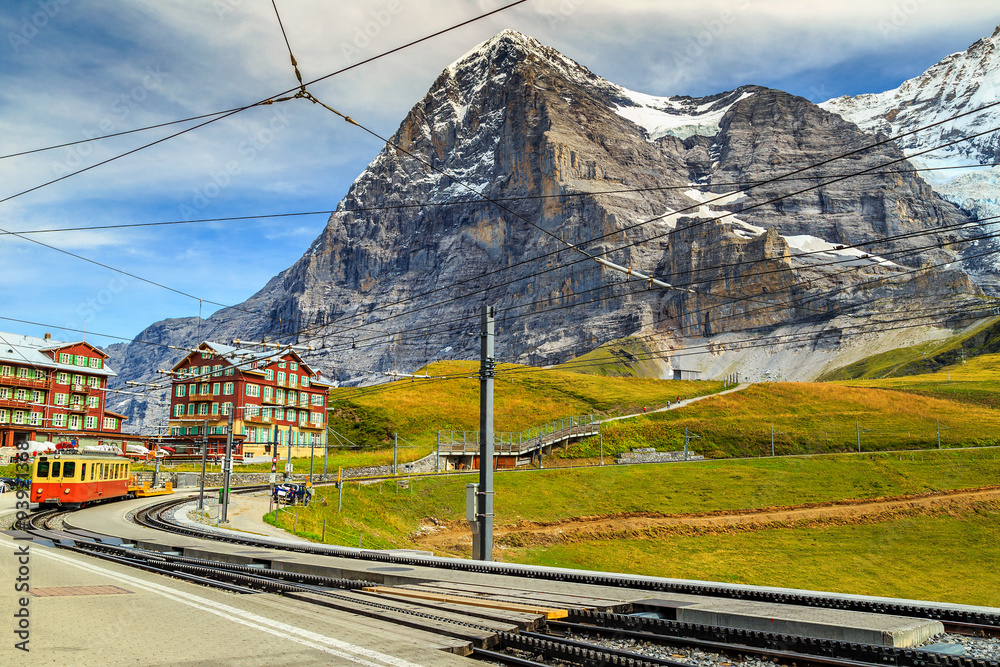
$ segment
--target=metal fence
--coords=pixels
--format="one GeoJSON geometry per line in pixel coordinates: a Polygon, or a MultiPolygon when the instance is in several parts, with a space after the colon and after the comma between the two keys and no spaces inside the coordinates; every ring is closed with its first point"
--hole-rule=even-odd
{"type": "MultiPolygon", "coordinates": [[[[494,432],[494,451],[496,455],[520,455],[570,439],[592,436],[600,433],[601,415],[583,415],[560,419],[541,426],[518,432],[494,432]]],[[[480,431],[458,431],[438,431],[437,440],[437,451],[439,455],[462,454],[475,454],[479,452],[480,442],[480,431]]]]}

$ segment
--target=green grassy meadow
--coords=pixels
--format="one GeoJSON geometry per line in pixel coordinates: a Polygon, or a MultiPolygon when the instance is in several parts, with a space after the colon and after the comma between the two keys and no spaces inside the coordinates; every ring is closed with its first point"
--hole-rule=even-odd
{"type": "MultiPolygon", "coordinates": [[[[652,533],[612,540],[566,541],[539,547],[498,539],[496,557],[505,561],[682,578],[835,591],[983,605],[999,605],[1000,580],[992,563],[1000,562],[1000,504],[995,501],[948,514],[900,516],[867,524],[789,527],[695,535],[652,533]]],[[[704,461],[689,463],[496,473],[495,477],[497,528],[516,526],[520,522],[557,522],[567,517],[633,515],[679,515],[887,497],[996,485],[1000,477],[1000,448],[704,461]]],[[[456,526],[464,521],[464,486],[477,478],[471,474],[426,477],[367,484],[347,482],[343,494],[343,513],[337,513],[337,489],[320,487],[312,506],[273,513],[266,520],[307,537],[319,541],[325,521],[326,542],[374,548],[421,548],[412,536],[424,525],[435,523],[456,526]]]]}
{"type": "Polygon", "coordinates": [[[613,548],[603,541],[557,544],[545,548],[533,547],[518,553],[517,560],[522,563],[607,571],[622,571],[654,576],[794,588],[1000,607],[1000,580],[995,565],[1000,559],[1000,505],[992,504],[961,516],[915,516],[877,524],[776,530],[662,539],[628,539],[615,542],[613,548]]]}

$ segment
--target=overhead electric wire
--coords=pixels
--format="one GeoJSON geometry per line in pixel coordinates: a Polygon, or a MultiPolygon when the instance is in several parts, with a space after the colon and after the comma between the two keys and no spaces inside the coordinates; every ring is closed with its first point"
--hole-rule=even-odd
{"type": "MultiPolygon", "coordinates": [[[[0,157],[2,159],[30,154],[134,133],[214,116],[227,116],[262,104],[272,98],[294,92],[297,88],[292,88],[255,103],[230,109],[152,125],[87,139],[39,148],[26,150],[0,157]]],[[[452,31],[524,3],[528,0],[515,0],[515,1],[452,26],[401,45],[307,82],[306,85],[311,85],[344,73],[348,71],[393,54],[452,31]]]]}
{"type": "MultiPolygon", "coordinates": [[[[69,255],[84,261],[89,261],[94,264],[113,271],[117,271],[146,283],[169,290],[186,297],[194,299],[224,308],[229,309],[234,309],[241,312],[247,312],[256,315],[262,315],[265,317],[274,317],[240,308],[239,306],[231,306],[218,302],[197,297],[182,291],[174,289],[160,283],[146,279],[131,273],[120,270],[103,263],[94,261],[79,255],[42,243],[32,239],[21,236],[18,233],[7,230],[0,229],[0,232],[4,232],[43,246],[57,251],[64,252],[69,255]]],[[[500,204],[495,200],[486,197],[475,189],[467,185],[452,175],[437,168],[432,165],[427,161],[404,149],[402,147],[396,146],[397,149],[402,151],[413,158],[421,162],[430,168],[440,173],[448,178],[478,195],[484,197],[484,199],[505,210],[526,222],[530,225],[542,231],[567,246],[567,249],[572,249],[576,250],[582,254],[588,259],[596,259],[598,258],[585,251],[575,245],[568,242],[559,236],[545,230],[540,226],[523,217],[515,213],[508,208],[500,204]]],[[[930,128],[945,122],[959,118],[974,113],[978,113],[978,112],[1000,103],[998,102],[993,104],[987,105],[971,111],[962,113],[947,119],[930,124],[930,125],[915,129],[891,139],[884,140],[865,148],[857,149],[842,156],[835,156],[817,164],[804,167],[790,173],[764,182],[765,183],[770,183],[807,170],[854,154],[861,151],[866,150],[893,140],[907,136],[916,132],[930,128]]],[[[31,189],[4,199],[0,199],[0,204],[8,200],[44,186],[55,182],[76,174],[106,163],[137,151],[142,149],[162,142],[179,135],[198,128],[225,117],[227,116],[223,115],[191,128],[188,128],[178,133],[156,141],[118,156],[85,168],[59,178],[31,189]]],[[[310,84],[335,75],[339,73],[360,65],[393,52],[394,51],[388,51],[360,63],[353,65],[310,82],[310,84]]],[[[367,128],[348,118],[353,123],[373,136],[374,136],[389,145],[394,145],[376,132],[367,128]]],[[[497,10],[482,15],[476,18],[466,22],[467,23],[477,20],[489,15],[524,2],[526,0],[519,0],[519,1],[509,4],[497,10]]],[[[272,98],[268,98],[267,100],[243,107],[231,112],[229,115],[261,104],[265,104],[270,102],[272,98]]],[[[930,150],[936,150],[943,147],[979,136],[989,132],[984,132],[964,139],[949,143],[930,150]]],[[[780,198],[765,203],[773,203],[788,196],[793,196],[816,188],[814,187],[805,189],[798,192],[783,196],[780,198]]],[[[458,26],[453,26],[453,27],[432,35],[410,43],[410,45],[420,42],[447,31],[453,29],[458,26]]],[[[632,244],[600,253],[601,255],[605,255],[609,252],[620,250],[626,247],[630,247],[636,244],[634,241],[632,244]]],[[[620,230],[617,230],[611,234],[623,233],[629,229],[636,227],[637,225],[620,230]]],[[[647,224],[657,219],[661,219],[667,216],[659,216],[661,217],[639,223],[640,224],[647,224]]],[[[854,177],[854,175],[841,177],[830,182],[835,182],[847,178],[854,177]]],[[[599,240],[607,237],[609,235],[605,235],[596,239],[587,240],[587,243],[591,243],[595,240],[599,240]]],[[[717,200],[711,200],[708,202],[702,202],[698,205],[707,205],[717,200]]],[[[304,91],[305,86],[309,84],[302,84],[301,87],[304,91]]],[[[722,196],[723,197],[731,195],[733,193],[728,193],[722,196]]],[[[674,215],[681,212],[675,212],[667,215],[674,215]]],[[[903,160],[899,160],[888,163],[891,164],[903,160]]],[[[727,216],[723,215],[715,219],[718,220],[718,219],[727,216]]],[[[696,225],[690,225],[684,229],[687,229],[696,225]]],[[[330,110],[343,116],[331,108],[330,110]]],[[[296,89],[291,89],[285,93],[295,90],[296,89]]],[[[406,48],[406,44],[404,46],[398,48],[406,48]]],[[[279,93],[279,95],[286,94],[284,93],[279,93]]],[[[748,207],[746,210],[754,207],[748,207]]],[[[513,267],[505,267],[509,269],[513,267]]],[[[327,326],[333,323],[328,323],[327,326]]],[[[648,241],[647,239],[642,242],[648,241]]],[[[460,26],[465,24],[459,24],[460,26]]],[[[903,158],[904,161],[907,158],[903,158]]],[[[733,215],[731,212],[729,215],[733,215]]]]}
{"type": "MultiPolygon", "coordinates": [[[[846,289],[838,286],[826,292],[810,296],[805,303],[801,302],[796,303],[788,302],[767,303],[751,297],[728,297],[738,301],[749,301],[755,303],[765,303],[761,307],[721,316],[716,322],[732,319],[744,319],[754,314],[778,309],[815,310],[823,319],[804,320],[806,324],[825,321],[833,317],[848,314],[872,301],[858,304],[849,304],[837,310],[810,308],[804,304],[832,297],[846,289]]],[[[936,268],[958,262],[963,260],[951,260],[932,267],[908,267],[902,275],[888,276],[876,276],[865,282],[850,287],[853,291],[870,285],[883,286],[888,285],[900,285],[910,281],[902,278],[913,277],[932,268],[936,268]]],[[[513,318],[528,317],[573,308],[592,303],[633,295],[649,294],[649,290],[644,289],[626,293],[600,297],[586,301],[576,300],[572,303],[559,305],[536,311],[513,318]]],[[[779,294],[803,287],[818,279],[833,279],[842,275],[855,272],[852,267],[840,272],[791,284],[779,291],[769,294],[779,294]]],[[[395,336],[398,332],[388,335],[374,336],[369,339],[361,339],[358,345],[353,342],[351,348],[366,349],[381,347],[387,344],[382,342],[364,344],[365,340],[379,341],[390,336],[395,336]]],[[[467,326],[462,328],[419,334],[410,337],[418,339],[415,344],[421,344],[420,339],[460,331],[467,331],[467,326]]],[[[512,310],[519,310],[541,302],[505,307],[500,306],[500,312],[504,317],[512,310]]],[[[715,310],[717,306],[707,305],[701,308],[690,309],[687,313],[692,314],[715,310]]],[[[574,295],[620,286],[620,285],[604,285],[574,295]]],[[[973,259],[997,253],[995,249],[968,258],[973,259]]],[[[918,254],[926,248],[906,249],[907,254],[918,254]]],[[[644,281],[626,281],[626,284],[640,284],[644,281]]],[[[345,346],[342,350],[330,347],[330,351],[340,351],[349,349],[345,346]]],[[[962,242],[971,242],[983,239],[980,237],[962,242]]],[[[461,321],[477,319],[471,315],[461,321]]],[[[999,233],[986,238],[999,238],[999,233]]],[[[730,333],[737,331],[730,329],[723,333],[730,333]]],[[[394,342],[397,346],[404,343],[394,342]]]]}
{"type": "MultiPolygon", "coordinates": [[[[199,124],[96,163],[1,199],[0,204],[135,153],[210,124],[250,108],[271,103],[274,97],[282,96],[297,89],[293,88],[255,103],[225,112],[199,124]]],[[[149,284],[201,302],[219,306],[223,308],[244,311],[244,309],[201,298],[137,275],[56,247],[38,241],[0,227],[0,232],[5,233],[113,271],[123,274],[149,284]]],[[[311,81],[307,85],[324,80],[409,47],[477,21],[523,3],[528,0],[516,0],[499,8],[479,15],[473,18],[387,51],[381,53],[311,81]]],[[[245,311],[257,315],[269,316],[251,311],[245,311]]]]}
{"type": "MultiPolygon", "coordinates": [[[[484,199],[466,199],[453,201],[367,206],[317,211],[289,212],[258,214],[198,219],[131,223],[23,230],[12,232],[0,232],[0,236],[12,234],[38,234],[182,225],[318,215],[332,216],[349,213],[457,206],[470,204],[489,203],[484,199]]],[[[571,192],[543,195],[527,195],[516,197],[494,197],[496,201],[508,202],[638,193],[699,188],[738,186],[752,186],[755,182],[716,182],[709,184],[690,184],[671,186],[656,186],[609,190],[571,192]]],[[[1000,166],[1000,162],[980,165],[925,167],[878,172],[879,175],[955,169],[968,169],[1000,166]]],[[[818,180],[830,176],[798,176],[787,180],[791,181],[808,180],[818,180]]]]}
{"type": "MultiPolygon", "coordinates": [[[[620,247],[610,249],[600,252],[598,256],[618,251],[657,239],[670,234],[689,229],[711,222],[716,222],[726,217],[736,215],[752,209],[771,204],[796,195],[823,187],[830,184],[874,172],[878,169],[911,159],[906,156],[854,173],[832,177],[832,180],[746,207],[737,212],[728,212],[713,218],[700,220],[683,228],[676,228],[664,234],[658,235],[648,239],[637,240],[620,247]]],[[[442,305],[458,299],[467,298],[473,294],[484,292],[500,287],[576,264],[597,257],[589,255],[584,258],[557,265],[517,279],[471,292],[465,295],[433,304],[415,310],[420,310],[437,305],[442,305]]],[[[674,215],[680,216],[684,211],[700,207],[730,196],[735,193],[730,192],[721,195],[715,199],[698,203],[680,211],[675,211],[643,221],[629,227],[624,228],[581,242],[587,244],[619,234],[623,234],[632,229],[674,215]]],[[[761,185],[777,182],[790,175],[800,173],[809,169],[883,144],[888,142],[884,140],[865,148],[855,150],[841,156],[830,158],[815,165],[806,166],[784,175],[775,177],[746,188],[737,192],[750,190],[761,185]]],[[[478,276],[450,284],[450,285],[429,290],[419,295],[415,295],[389,304],[385,307],[395,306],[440,291],[480,279],[482,277],[478,276]]],[[[533,257],[501,268],[493,273],[510,270],[515,267],[565,252],[565,247],[533,257]]],[[[917,154],[912,157],[970,140],[979,136],[996,131],[995,128],[937,146],[917,154]]],[[[345,319],[352,316],[347,316],[319,325],[314,325],[306,329],[314,329],[318,326],[332,326],[345,319]]],[[[938,121],[927,126],[905,133],[898,138],[935,126],[946,121],[938,121]]],[[[958,115],[948,120],[978,112],[994,105],[987,105],[978,109],[958,115]]],[[[415,312],[413,309],[384,318],[378,322],[405,314],[415,312]]],[[[359,124],[360,128],[373,135],[372,131],[359,124]]],[[[387,145],[396,147],[396,145],[386,141],[387,145]]],[[[414,158],[422,162],[427,163],[419,158],[414,158]]],[[[453,180],[457,180],[452,176],[448,175],[453,180]]],[[[413,154],[404,150],[409,155],[413,154]]]]}
{"type": "MultiPolygon", "coordinates": [[[[564,239],[548,232],[546,232],[554,238],[574,249],[580,250],[580,249],[564,240],[564,239]]],[[[383,138],[374,133],[370,130],[367,130],[367,128],[362,128],[364,129],[375,136],[381,139],[383,138]]],[[[444,175],[455,180],[460,183],[460,182],[455,179],[454,178],[454,177],[449,174],[442,172],[443,174],[444,175]]],[[[537,227],[537,225],[533,225],[533,224],[530,220],[524,219],[527,223],[537,227]]],[[[796,194],[800,194],[805,191],[801,191],[797,193],[792,193],[792,195],[785,195],[788,196],[792,196],[796,194]]],[[[626,230],[615,230],[617,231],[613,233],[620,233],[626,230]]],[[[416,159],[420,160],[422,159],[416,156],[412,156],[416,159]]],[[[803,167],[802,170],[804,170],[813,167],[803,167]]],[[[521,216],[517,216],[517,214],[511,211],[511,213],[518,217],[522,217],[521,216]]],[[[970,112],[966,112],[969,113],[973,113],[977,111],[982,110],[981,109],[970,112]]],[[[703,202],[699,204],[702,205],[706,204],[706,202],[703,202]]],[[[827,161],[831,161],[834,159],[838,159],[836,158],[831,158],[831,159],[827,161]]],[[[474,192],[476,192],[476,190],[471,188],[470,189],[474,192]]],[[[961,115],[965,115],[967,114],[962,114],[956,117],[961,117],[961,115]]],[[[723,196],[727,196],[732,193],[726,193],[728,194],[723,196]]],[[[487,289],[487,290],[492,288],[492,286],[485,289],[487,289]]],[[[614,250],[619,250],[623,248],[618,248],[614,250]]],[[[490,201],[487,197],[486,201],[490,201]]],[[[427,165],[433,168],[432,165],[427,165]]],[[[933,125],[929,126],[927,127],[933,127],[933,125]]],[[[646,240],[641,241],[645,243],[646,240]]],[[[635,245],[635,243],[631,244],[629,245],[635,245]]],[[[902,136],[906,136],[905,133],[904,135],[900,135],[902,136]]],[[[779,179],[772,179],[775,180],[781,180],[779,179]]],[[[218,305],[224,305],[222,304],[215,304],[218,305]]],[[[920,131],[918,130],[914,130],[914,132],[916,131],[920,131]]],[[[825,162],[823,163],[819,163],[821,164],[825,164],[825,162]]],[[[587,254],[583,250],[584,254],[587,254]]],[[[518,3],[512,3],[515,4],[520,4],[518,3]]],[[[938,121],[941,122],[946,122],[944,121],[938,121]]],[[[327,325],[329,324],[325,325],[323,326],[329,326],[327,325]]],[[[973,137],[968,137],[971,138],[975,138],[973,137]]],[[[707,203],[711,203],[712,202],[707,202],[707,203]]],[[[989,107],[985,107],[983,108],[987,108],[989,107]]],[[[976,135],[974,136],[978,136],[980,135],[976,135]]],[[[858,150],[862,150],[864,149],[860,149],[858,150]]],[[[865,171],[869,171],[871,170],[867,170],[865,171]]],[[[850,176],[848,177],[852,177],[854,176],[850,176]]],[[[724,217],[726,216],[722,216],[720,217],[724,217]]],[[[647,223],[650,221],[646,221],[647,223]]],[[[624,247],[628,247],[630,246],[626,246],[624,247]]],[[[593,258],[592,256],[589,258],[593,258]]],[[[215,302],[211,302],[209,303],[213,303],[215,302]]],[[[384,138],[383,141],[385,141],[384,138]]],[[[385,142],[388,143],[388,141],[385,142]]],[[[426,161],[425,164],[427,164],[426,161]]],[[[539,229],[541,229],[540,226],[539,229]]],[[[509,5],[512,6],[514,5],[509,5]]],[[[985,133],[980,133],[983,134],[985,133]]],[[[893,163],[888,163],[891,164],[893,163]]],[[[465,186],[468,187],[470,186],[465,186]]],[[[784,198],[786,197],[781,197],[784,198]]],[[[641,223],[644,224],[646,223],[641,223]]],[[[584,260],[579,260],[582,261],[584,260]]]]}

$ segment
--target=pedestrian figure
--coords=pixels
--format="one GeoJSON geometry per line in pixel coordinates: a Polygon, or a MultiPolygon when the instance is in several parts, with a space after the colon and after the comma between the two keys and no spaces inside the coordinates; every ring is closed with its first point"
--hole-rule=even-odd
{"type": "Polygon", "coordinates": [[[645,413],[647,412],[647,408],[645,405],[643,408],[643,412],[645,413]]]}

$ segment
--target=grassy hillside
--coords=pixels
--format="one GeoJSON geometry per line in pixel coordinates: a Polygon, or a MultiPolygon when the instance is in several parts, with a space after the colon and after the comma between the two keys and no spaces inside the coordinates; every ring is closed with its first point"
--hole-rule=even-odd
{"type": "Polygon", "coordinates": [[[959,333],[943,341],[926,343],[916,346],[892,350],[866,358],[823,375],[818,380],[825,381],[890,377],[930,373],[979,355],[1000,352],[1000,318],[995,317],[959,333]]]}
{"type": "MultiPolygon", "coordinates": [[[[932,373],[874,380],[855,380],[838,382],[839,385],[847,387],[868,387],[894,390],[919,396],[940,398],[970,405],[994,409],[1000,408],[1000,354],[987,354],[972,358],[932,373]]],[[[990,437],[998,437],[1000,433],[995,433],[990,437]]]]}
{"type": "MultiPolygon", "coordinates": [[[[863,387],[806,383],[772,383],[755,385],[745,390],[694,403],[680,409],[607,424],[602,428],[605,455],[643,446],[666,450],[683,449],[685,429],[699,437],[690,441],[691,450],[713,458],[770,455],[772,424],[776,455],[857,451],[858,429],[863,451],[936,447],[939,421],[943,445],[986,444],[1000,438],[1000,412],[985,406],[985,398],[978,404],[949,400],[944,392],[928,391],[923,395],[868,386],[863,387]]],[[[577,444],[565,452],[563,456],[594,456],[598,446],[597,438],[577,444]]],[[[983,392],[989,393],[985,379],[980,385],[983,392]]]]}
{"type": "Polygon", "coordinates": [[[561,365],[561,369],[579,373],[611,377],[658,378],[664,365],[659,353],[648,345],[643,339],[628,337],[606,343],[594,350],[561,365]]]}
{"type": "MultiPolygon", "coordinates": [[[[450,376],[445,380],[402,380],[367,391],[347,388],[331,392],[331,427],[363,447],[391,447],[393,433],[428,451],[435,442],[437,430],[478,430],[479,398],[478,362],[439,362],[420,370],[432,376],[450,376]]],[[[558,369],[544,370],[503,363],[498,369],[495,385],[495,430],[500,431],[521,431],[564,417],[587,414],[621,415],[661,406],[679,396],[686,398],[719,391],[722,383],[590,376],[558,369]]]]}

